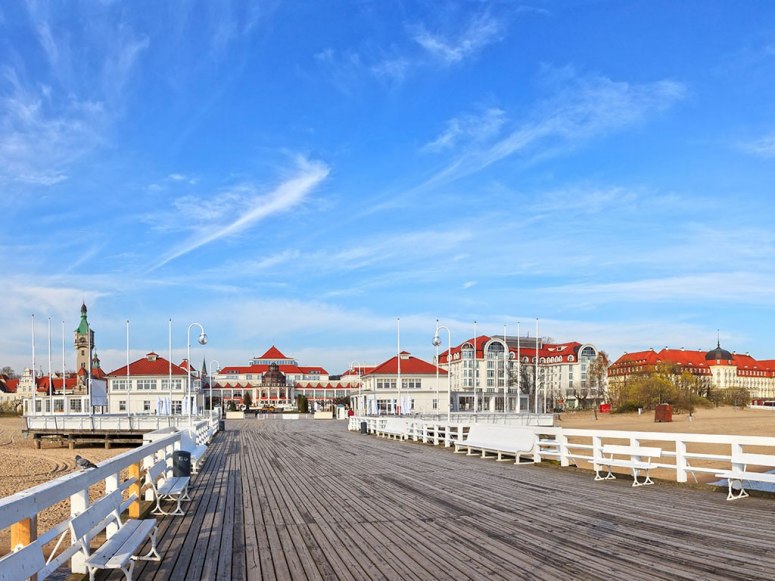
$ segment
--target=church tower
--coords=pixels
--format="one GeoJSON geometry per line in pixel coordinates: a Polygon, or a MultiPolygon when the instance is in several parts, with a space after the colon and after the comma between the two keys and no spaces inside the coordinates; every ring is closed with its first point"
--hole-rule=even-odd
{"type": "Polygon", "coordinates": [[[90,327],[87,318],[87,308],[84,301],[81,308],[81,318],[79,326],[74,332],[74,345],[76,350],[77,372],[84,368],[88,373],[89,367],[89,362],[94,350],[95,345],[94,340],[94,332],[90,327]]]}

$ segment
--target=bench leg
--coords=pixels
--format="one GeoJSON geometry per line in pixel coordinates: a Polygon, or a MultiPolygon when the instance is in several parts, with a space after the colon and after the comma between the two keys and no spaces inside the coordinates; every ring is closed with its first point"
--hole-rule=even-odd
{"type": "Polygon", "coordinates": [[[634,480],[632,486],[635,487],[640,486],[644,486],[654,484],[649,475],[647,470],[646,472],[644,480],[641,482],[638,481],[638,477],[640,472],[641,471],[637,469],[633,469],[633,474],[634,480]]]}
{"type": "Polygon", "coordinates": [[[151,547],[150,551],[146,554],[142,556],[135,556],[131,558],[138,560],[145,560],[160,561],[161,558],[157,550],[156,542],[157,543],[156,539],[158,528],[157,526],[153,528],[150,537],[151,543],[151,547]]]}
{"type": "Polygon", "coordinates": [[[134,564],[134,560],[130,560],[126,567],[121,567],[121,569],[124,573],[127,581],[132,581],[133,575],[134,564]]]}
{"type": "Polygon", "coordinates": [[[596,470],[596,474],[595,481],[602,480],[616,479],[616,477],[612,474],[610,466],[609,465],[608,473],[605,476],[601,476],[601,470],[599,469],[596,470]]]}
{"type": "Polygon", "coordinates": [[[728,493],[727,500],[733,500],[747,497],[750,495],[745,491],[742,480],[728,479],[728,493]],[[738,493],[734,493],[733,482],[739,482],[740,486],[740,489],[738,493]]]}

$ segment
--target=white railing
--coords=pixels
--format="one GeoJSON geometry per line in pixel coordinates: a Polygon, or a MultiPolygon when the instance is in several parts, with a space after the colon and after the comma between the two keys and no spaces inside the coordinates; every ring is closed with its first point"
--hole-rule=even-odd
{"type": "MultiPolygon", "coordinates": [[[[157,440],[121,454],[104,462],[96,468],[70,474],[4,498],[0,499],[0,530],[11,528],[11,551],[38,539],[41,545],[53,543],[46,567],[38,575],[39,580],[44,579],[72,558],[71,569],[73,573],[86,573],[82,555],[74,539],[70,539],[69,519],[59,523],[38,537],[37,532],[37,518],[40,513],[58,503],[69,499],[71,517],[80,514],[90,505],[89,488],[104,481],[105,495],[119,489],[141,498],[141,477],[142,467],[172,454],[180,445],[182,432],[174,432],[157,440]],[[126,477],[122,481],[122,471],[126,477]]],[[[122,509],[128,508],[130,518],[138,518],[140,514],[140,501],[125,504],[122,509]]],[[[108,530],[108,536],[115,531],[108,530]]]]}
{"type": "MultiPolygon", "coordinates": [[[[184,428],[189,426],[189,416],[144,415],[97,414],[93,415],[55,415],[23,416],[27,430],[44,430],[101,431],[152,431],[168,427],[184,428]]],[[[201,415],[193,417],[192,421],[197,422],[210,419],[220,408],[216,408],[211,415],[201,415]]]]}
{"type": "MultiPolygon", "coordinates": [[[[538,435],[538,444],[534,459],[538,462],[545,460],[557,461],[563,467],[574,465],[592,468],[602,456],[602,445],[626,443],[631,446],[657,446],[661,448],[663,462],[652,464],[652,470],[662,469],[661,477],[671,479],[679,483],[687,483],[690,475],[697,481],[697,474],[714,474],[733,469],[743,470],[742,454],[749,453],[775,455],[775,437],[730,435],[616,431],[610,430],[569,429],[557,427],[523,426],[538,435]]],[[[407,437],[414,441],[449,446],[465,437],[472,422],[461,423],[407,419],[407,437]]],[[[349,431],[360,431],[361,422],[366,422],[367,433],[375,433],[378,428],[384,428],[385,416],[351,416],[348,426],[349,431]]]]}

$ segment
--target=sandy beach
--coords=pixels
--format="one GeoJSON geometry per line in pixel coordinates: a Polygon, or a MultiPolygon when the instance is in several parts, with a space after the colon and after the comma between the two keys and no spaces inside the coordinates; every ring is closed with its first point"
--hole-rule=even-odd
{"type": "Polygon", "coordinates": [[[616,414],[599,414],[595,417],[594,411],[569,412],[561,414],[557,425],[566,428],[642,431],[682,433],[775,436],[775,411],[745,408],[721,407],[695,410],[690,422],[688,414],[673,414],[673,422],[654,422],[654,411],[644,411],[640,416],[636,413],[616,414]]]}

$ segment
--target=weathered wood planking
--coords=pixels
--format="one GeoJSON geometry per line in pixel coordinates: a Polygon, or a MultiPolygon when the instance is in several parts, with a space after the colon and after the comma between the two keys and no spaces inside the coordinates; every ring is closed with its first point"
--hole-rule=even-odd
{"type": "Polygon", "coordinates": [[[638,579],[772,579],[775,565],[775,498],[751,498],[735,503],[727,503],[725,494],[659,482],[653,487],[633,489],[629,478],[595,483],[592,472],[546,465],[518,466],[453,454],[450,450],[417,443],[386,440],[347,431],[342,421],[263,421],[232,421],[213,443],[203,470],[193,479],[192,500],[186,507],[186,517],[160,519],[160,563],[137,562],[137,579],[354,579],[392,580],[397,579],[607,579],[628,577],[638,579]]]}

